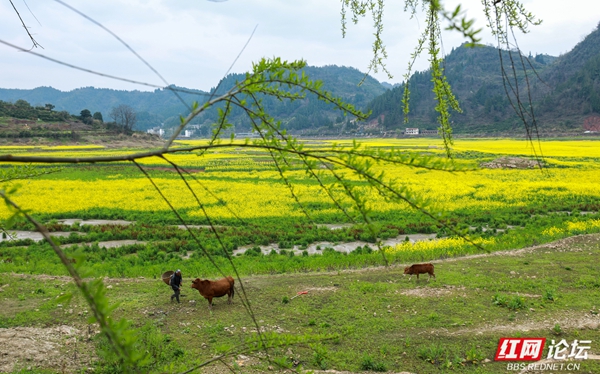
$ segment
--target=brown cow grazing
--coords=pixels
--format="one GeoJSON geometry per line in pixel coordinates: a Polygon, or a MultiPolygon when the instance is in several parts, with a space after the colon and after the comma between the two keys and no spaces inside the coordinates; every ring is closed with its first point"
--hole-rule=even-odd
{"type": "Polygon", "coordinates": [[[419,274],[424,273],[429,273],[429,277],[428,281],[433,276],[435,279],[434,269],[434,265],[430,263],[426,263],[424,264],[414,264],[408,267],[405,267],[404,271],[404,275],[408,274],[411,275],[410,279],[409,277],[409,281],[411,280],[412,276],[412,275],[416,274],[417,275],[417,279],[419,279],[419,274]]]}
{"type": "Polygon", "coordinates": [[[212,299],[215,297],[221,297],[228,294],[228,304],[231,304],[231,301],[234,295],[234,281],[233,277],[229,276],[216,281],[195,279],[192,283],[191,287],[197,289],[204,298],[208,300],[209,305],[209,309],[212,309],[212,299]]]}

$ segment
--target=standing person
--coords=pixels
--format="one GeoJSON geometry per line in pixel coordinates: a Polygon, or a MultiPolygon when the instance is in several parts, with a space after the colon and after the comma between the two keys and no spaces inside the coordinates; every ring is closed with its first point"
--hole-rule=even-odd
{"type": "Polygon", "coordinates": [[[180,303],[180,299],[179,299],[182,280],[182,277],[181,270],[178,269],[171,277],[170,280],[170,285],[175,293],[171,296],[171,300],[172,302],[174,298],[176,298],[178,303],[180,303]]]}

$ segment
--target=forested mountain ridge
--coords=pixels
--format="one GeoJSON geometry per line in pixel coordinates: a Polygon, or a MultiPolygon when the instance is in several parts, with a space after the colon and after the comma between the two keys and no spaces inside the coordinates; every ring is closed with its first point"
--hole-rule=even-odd
{"type": "MultiPolygon", "coordinates": [[[[107,119],[111,108],[123,104],[131,106],[137,112],[137,122],[136,129],[143,130],[163,124],[167,127],[179,124],[179,116],[187,114],[187,109],[169,89],[157,89],[152,92],[129,91],[87,87],[65,92],[49,87],[39,87],[31,90],[9,89],[0,89],[0,100],[11,102],[25,100],[36,106],[43,106],[48,103],[54,104],[56,111],[66,111],[77,115],[82,109],[88,109],[92,112],[102,112],[107,119]]],[[[323,88],[359,108],[363,108],[373,99],[384,92],[385,88],[376,80],[354,68],[333,66],[307,67],[303,70],[311,79],[323,81],[323,88]],[[357,85],[365,77],[363,84],[357,85]]],[[[265,107],[272,116],[281,121],[286,128],[299,129],[332,125],[341,114],[329,105],[307,94],[307,98],[292,103],[271,98],[263,98],[265,107]]],[[[189,106],[194,101],[203,102],[214,89],[210,92],[181,88],[180,96],[189,106]]],[[[217,118],[216,110],[206,112],[191,122],[200,126],[201,135],[209,135],[209,125],[217,118]]],[[[248,131],[251,126],[241,111],[234,109],[231,119],[236,131],[248,131]]],[[[221,81],[217,94],[223,93],[234,85],[236,81],[245,79],[245,74],[230,74],[221,81]]],[[[181,87],[171,86],[177,90],[181,87]]]]}
{"type": "MultiPolygon", "coordinates": [[[[513,67],[517,77],[521,100],[526,103],[528,99],[524,71],[527,71],[538,125],[543,132],[552,132],[572,129],[583,130],[583,124],[591,116],[600,115],[600,30],[597,28],[569,52],[557,58],[548,55],[522,56],[515,52],[502,51],[501,56],[497,48],[486,46],[472,48],[460,47],[454,50],[446,57],[444,65],[447,78],[461,106],[462,113],[452,112],[451,118],[455,132],[472,133],[489,133],[508,132],[522,128],[522,124],[516,116],[507,95],[515,85],[513,67]],[[509,81],[503,81],[501,70],[502,62],[509,81]]],[[[372,101],[367,108],[373,111],[370,119],[381,121],[386,130],[400,130],[406,127],[419,127],[432,130],[437,127],[435,107],[430,71],[416,73],[409,79],[410,101],[409,124],[403,123],[402,100],[404,85],[398,86],[372,101]]]]}
{"type": "MultiPolygon", "coordinates": [[[[284,128],[296,131],[321,128],[332,129],[336,123],[340,124],[344,119],[341,112],[330,104],[318,99],[313,94],[307,93],[305,98],[291,102],[287,100],[281,101],[274,97],[258,96],[262,101],[263,105],[268,113],[277,120],[281,121],[284,128]]],[[[354,68],[333,66],[307,67],[303,70],[312,80],[319,80],[323,82],[323,89],[330,92],[335,96],[340,97],[346,102],[352,104],[359,109],[365,108],[371,100],[385,92],[385,87],[375,79],[354,68]]],[[[234,107],[229,120],[235,125],[237,131],[250,131],[250,124],[242,110],[234,107]]],[[[230,74],[221,81],[217,94],[223,94],[234,85],[236,81],[244,80],[244,74],[230,74]]],[[[195,119],[193,123],[202,123],[207,124],[217,120],[217,111],[211,111],[202,114],[195,119]]]]}

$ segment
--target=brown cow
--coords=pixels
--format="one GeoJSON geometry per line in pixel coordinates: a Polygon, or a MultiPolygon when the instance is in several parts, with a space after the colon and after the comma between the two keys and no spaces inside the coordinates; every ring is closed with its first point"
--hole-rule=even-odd
{"type": "Polygon", "coordinates": [[[228,294],[228,304],[231,304],[231,301],[234,295],[234,281],[233,277],[229,276],[216,281],[202,280],[198,278],[193,281],[191,287],[197,289],[202,296],[208,300],[209,305],[209,309],[212,309],[212,299],[215,297],[221,297],[228,294]]]}
{"type": "Polygon", "coordinates": [[[408,267],[405,267],[404,271],[404,275],[408,274],[411,275],[410,279],[409,277],[409,281],[411,280],[412,276],[412,275],[416,274],[417,275],[417,279],[419,279],[419,274],[424,273],[429,273],[429,277],[428,281],[433,276],[435,279],[434,269],[434,265],[430,263],[426,263],[424,264],[414,264],[408,267]]]}

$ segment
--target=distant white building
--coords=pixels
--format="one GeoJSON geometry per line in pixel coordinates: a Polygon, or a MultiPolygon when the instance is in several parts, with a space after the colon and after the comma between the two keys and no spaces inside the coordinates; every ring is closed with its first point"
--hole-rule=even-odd
{"type": "Polygon", "coordinates": [[[184,130],[184,131],[182,135],[183,137],[187,137],[187,138],[191,137],[194,132],[193,130],[186,130],[188,129],[184,130]]]}
{"type": "Polygon", "coordinates": [[[419,135],[419,128],[406,128],[404,134],[407,135],[419,135]]]}
{"type": "Polygon", "coordinates": [[[148,128],[147,133],[151,134],[155,134],[160,136],[161,138],[164,135],[165,131],[163,129],[155,127],[156,128],[149,129],[148,128]]]}
{"type": "Polygon", "coordinates": [[[241,139],[248,138],[258,138],[259,136],[260,135],[254,132],[249,132],[247,133],[235,133],[235,138],[243,138],[241,139]]]}

